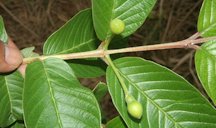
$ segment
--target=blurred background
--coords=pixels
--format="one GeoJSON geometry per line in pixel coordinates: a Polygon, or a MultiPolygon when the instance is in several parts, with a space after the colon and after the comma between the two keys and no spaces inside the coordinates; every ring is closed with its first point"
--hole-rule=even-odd
{"type": "MultiPolygon", "coordinates": [[[[50,35],[78,12],[83,9],[91,7],[91,0],[0,0],[0,15],[3,16],[6,28],[9,35],[15,42],[20,49],[27,47],[34,46],[36,47],[36,52],[41,54],[42,50],[43,44],[48,37],[50,35]]],[[[156,5],[148,18],[141,28],[129,38],[129,46],[134,46],[155,44],[182,40],[187,38],[194,34],[197,30],[196,28],[197,20],[202,2],[202,0],[158,0],[156,5]]],[[[202,88],[194,70],[194,51],[190,49],[173,49],[171,50],[167,50],[144,52],[131,53],[127,56],[139,56],[147,59],[152,60],[169,68],[181,75],[189,81],[204,94],[205,93],[202,88]]],[[[109,95],[104,98],[105,100],[101,103],[106,119],[114,117],[117,113],[112,104],[109,95]]],[[[104,76],[99,78],[91,79],[81,79],[81,82],[91,88],[95,86],[100,81],[105,81],[104,76]]]]}

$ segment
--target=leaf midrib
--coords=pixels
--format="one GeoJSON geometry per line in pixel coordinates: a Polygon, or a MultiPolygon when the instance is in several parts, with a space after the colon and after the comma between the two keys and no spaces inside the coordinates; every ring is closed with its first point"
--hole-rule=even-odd
{"type": "Polygon", "coordinates": [[[8,83],[6,76],[4,76],[6,89],[7,89],[8,95],[10,102],[10,109],[11,115],[13,113],[12,109],[13,103],[12,105],[12,100],[11,95],[9,90],[8,83]]]}
{"type": "MultiPolygon", "coordinates": [[[[211,54],[210,50],[209,50],[204,47],[203,48],[202,46],[201,51],[205,52],[203,53],[205,54],[214,60],[216,59],[216,57],[212,54],[211,54]]],[[[211,97],[213,97],[212,94],[213,94],[211,90],[211,89],[207,89],[209,90],[211,94],[210,93],[211,97]]],[[[207,81],[208,87],[209,88],[209,85],[207,81]]],[[[202,81],[201,80],[201,82],[202,82],[202,81]]],[[[204,88],[205,88],[205,87],[204,86],[204,88]]]]}
{"type": "Polygon", "coordinates": [[[210,51],[212,50],[208,50],[206,47],[202,47],[201,50],[205,51],[203,52],[207,54],[207,57],[209,54],[210,57],[216,59],[215,55],[213,55],[210,51]]]}
{"type": "Polygon", "coordinates": [[[216,22],[212,24],[208,27],[204,29],[199,33],[204,34],[213,28],[216,27],[216,22]]]}
{"type": "Polygon", "coordinates": [[[43,66],[44,72],[47,79],[48,84],[49,88],[49,92],[51,93],[51,96],[55,111],[57,118],[59,123],[58,123],[61,128],[63,128],[62,123],[60,119],[60,115],[59,115],[56,103],[54,96],[52,86],[51,88],[51,84],[48,73],[47,73],[45,64],[43,63],[45,62],[41,62],[43,66]]]}
{"type": "MultiPolygon", "coordinates": [[[[109,24],[111,22],[114,17],[115,12],[114,14],[115,10],[115,6],[116,2],[117,1],[113,0],[113,4],[111,12],[111,16],[109,20],[109,24]]],[[[105,38],[107,40],[109,37],[109,33],[111,32],[110,28],[109,30],[107,30],[105,38]]]]}
{"type": "Polygon", "coordinates": [[[82,45],[86,45],[90,43],[95,40],[97,39],[89,39],[89,40],[79,44],[79,45],[76,46],[69,49],[64,50],[59,52],[54,53],[57,54],[62,54],[70,52],[72,52],[76,49],[79,49],[77,48],[84,46],[82,45]]]}
{"type": "Polygon", "coordinates": [[[141,94],[143,94],[146,98],[147,99],[156,107],[163,113],[164,113],[164,116],[165,114],[167,118],[174,122],[175,126],[179,126],[180,128],[184,128],[174,120],[173,120],[171,116],[165,112],[162,108],[161,109],[157,103],[156,103],[149,97],[143,92],[145,91],[140,90],[130,79],[125,76],[127,75],[124,75],[119,69],[118,71],[121,75],[122,76],[127,80],[131,83],[130,84],[134,86],[134,88],[135,88],[139,91],[137,92],[141,92],[141,94]]]}

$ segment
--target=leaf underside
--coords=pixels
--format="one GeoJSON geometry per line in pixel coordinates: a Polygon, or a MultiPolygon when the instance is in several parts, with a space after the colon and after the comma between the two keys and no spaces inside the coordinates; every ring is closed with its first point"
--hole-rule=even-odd
{"type": "MultiPolygon", "coordinates": [[[[94,30],[92,18],[91,9],[87,9],[85,10],[80,12],[71,19],[63,26],[58,30],[51,35],[47,40],[44,45],[43,52],[45,55],[58,54],[63,54],[88,51],[94,50],[96,49],[98,44],[98,40],[94,30]]],[[[91,60],[76,60],[76,63],[69,63],[70,65],[73,69],[77,77],[86,78],[98,77],[105,74],[105,72],[100,66],[100,65],[95,66],[93,61],[93,64],[91,60]],[[86,61],[84,62],[89,64],[83,64],[83,61],[86,61]],[[94,70],[94,72],[90,71],[94,70]]],[[[99,63],[99,60],[94,60],[98,62],[95,63],[99,63]]]]}
{"type": "Polygon", "coordinates": [[[127,128],[124,122],[121,118],[121,117],[118,116],[116,117],[111,120],[106,124],[106,128],[127,128]]]}
{"type": "Polygon", "coordinates": [[[111,33],[110,26],[110,22],[111,20],[116,18],[120,19],[124,21],[126,26],[124,31],[121,35],[122,37],[126,37],[130,35],[136,31],[143,23],[151,11],[156,2],[156,0],[92,0],[92,10],[94,25],[95,30],[97,35],[99,39],[103,41],[109,37],[110,37],[111,33]]]}
{"type": "Polygon", "coordinates": [[[34,52],[35,48],[36,47],[28,47],[23,49],[22,48],[21,53],[24,58],[33,57],[38,57],[39,55],[39,54],[34,52]]]}
{"type": "MultiPolygon", "coordinates": [[[[215,71],[216,57],[216,41],[209,41],[211,42],[207,42],[202,45],[201,48],[196,51],[195,60],[195,65],[198,76],[205,90],[214,103],[215,105],[216,103],[216,84],[215,80],[216,74],[215,75],[216,69],[215,71]]],[[[202,37],[205,37],[216,36],[216,1],[214,0],[204,0],[200,11],[198,22],[198,30],[201,34],[202,37]]]]}
{"type": "Polygon", "coordinates": [[[91,13],[91,9],[88,9],[81,11],[76,15],[72,18],[64,25],[58,30],[51,35],[47,40],[44,45],[43,51],[44,55],[57,54],[73,53],[78,52],[88,51],[96,49],[96,45],[98,41],[94,31],[92,18],[91,13]]]}
{"type": "Polygon", "coordinates": [[[216,36],[216,1],[214,0],[204,0],[200,11],[198,22],[198,32],[200,32],[203,37],[205,37],[216,36]]]}
{"type": "Polygon", "coordinates": [[[127,58],[122,58],[115,61],[114,60],[115,64],[125,83],[126,84],[130,94],[134,96],[142,105],[144,110],[141,120],[137,120],[132,118],[127,112],[126,104],[124,100],[124,95],[121,87],[111,67],[107,68],[107,79],[109,91],[115,106],[119,112],[121,116],[129,128],[190,128],[202,128],[206,127],[211,128],[216,128],[216,111],[206,99],[189,83],[181,77],[168,69],[150,61],[144,60],[140,58],[127,58]]]}
{"type": "Polygon", "coordinates": [[[93,59],[95,60],[91,59],[93,60],[75,60],[67,61],[70,66],[73,70],[76,76],[80,78],[93,78],[98,77],[104,75],[105,75],[105,69],[103,68],[105,63],[98,59],[93,59]]]}
{"type": "Polygon", "coordinates": [[[23,114],[22,105],[22,101],[23,83],[24,81],[21,75],[21,74],[17,71],[11,74],[7,75],[0,75],[0,113],[0,127],[5,127],[11,124],[17,120],[21,120],[23,119],[22,114],[23,114]]]}
{"type": "Polygon", "coordinates": [[[202,45],[201,49],[197,50],[195,57],[195,60],[196,70],[200,80],[201,80],[203,86],[205,90],[211,99],[213,100],[214,104],[216,104],[216,82],[215,80],[216,76],[215,71],[216,73],[216,41],[213,41],[206,43],[202,45]]]}
{"type": "Polygon", "coordinates": [[[0,14],[0,40],[4,42],[3,43],[7,44],[8,40],[8,36],[6,31],[5,28],[2,16],[0,14]]]}
{"type": "Polygon", "coordinates": [[[81,87],[79,82],[74,75],[74,74],[70,67],[64,61],[57,59],[52,58],[43,61],[42,63],[38,61],[31,64],[27,67],[25,82],[24,91],[24,112],[25,122],[28,127],[39,127],[60,128],[64,127],[77,128],[85,127],[92,128],[100,128],[100,110],[96,99],[91,91],[87,89],[81,87]]]}
{"type": "Polygon", "coordinates": [[[108,92],[108,88],[106,84],[102,82],[100,82],[96,85],[96,89],[95,87],[93,92],[98,102],[101,102],[103,98],[107,93],[108,92]]]}

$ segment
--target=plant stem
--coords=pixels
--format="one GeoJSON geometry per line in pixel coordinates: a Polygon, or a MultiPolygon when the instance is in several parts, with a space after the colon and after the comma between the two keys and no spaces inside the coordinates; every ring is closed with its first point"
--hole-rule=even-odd
{"type": "Polygon", "coordinates": [[[202,35],[198,32],[194,34],[187,39],[196,39],[202,35]]]}
{"type": "Polygon", "coordinates": [[[119,72],[118,70],[111,59],[109,55],[106,55],[105,58],[113,70],[117,77],[119,81],[121,86],[122,86],[123,91],[125,95],[125,98],[128,94],[128,90],[126,85],[123,79],[122,78],[122,77],[119,72]]]}
{"type": "Polygon", "coordinates": [[[30,63],[34,61],[40,60],[44,60],[48,58],[59,58],[65,60],[76,59],[80,59],[91,58],[104,57],[104,50],[94,50],[92,51],[83,52],[75,53],[66,54],[52,55],[43,56],[35,57],[25,58],[23,59],[23,63],[26,64],[30,63]]]}
{"type": "Polygon", "coordinates": [[[107,50],[111,41],[113,37],[113,35],[110,36],[112,37],[107,37],[109,38],[105,40],[105,44],[103,48],[105,50],[107,50]]]}
{"type": "Polygon", "coordinates": [[[103,49],[99,49],[91,51],[76,53],[64,54],[56,55],[52,55],[36,57],[25,58],[23,61],[24,64],[27,64],[37,60],[43,60],[52,57],[58,58],[66,60],[75,59],[94,58],[100,57],[101,58],[106,56],[107,55],[121,53],[136,52],[141,51],[145,51],[160,50],[165,49],[184,48],[191,48],[195,49],[200,48],[195,44],[199,44],[205,42],[216,40],[216,36],[212,37],[203,38],[195,39],[190,39],[190,38],[185,40],[174,42],[167,43],[161,44],[149,45],[145,46],[131,47],[119,49],[109,50],[103,49]]]}

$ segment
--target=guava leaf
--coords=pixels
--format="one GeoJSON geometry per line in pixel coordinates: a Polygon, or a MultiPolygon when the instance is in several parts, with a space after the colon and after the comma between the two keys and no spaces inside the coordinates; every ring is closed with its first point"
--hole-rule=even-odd
{"type": "Polygon", "coordinates": [[[210,42],[203,44],[200,49],[196,51],[195,60],[195,64],[197,73],[200,80],[204,88],[208,95],[212,100],[214,103],[215,105],[216,103],[216,82],[215,80],[216,76],[215,71],[216,73],[216,41],[210,41],[210,42]]]}
{"type": "Polygon", "coordinates": [[[204,0],[200,11],[198,22],[198,30],[204,38],[205,37],[216,36],[216,1],[214,0],[204,0]]]}
{"type": "Polygon", "coordinates": [[[121,118],[121,117],[118,116],[116,117],[111,120],[106,124],[106,128],[127,128],[127,127],[124,122],[121,118]]]}
{"type": "Polygon", "coordinates": [[[25,128],[25,125],[23,123],[19,123],[17,122],[12,126],[9,128],[25,128]]]}
{"type": "Polygon", "coordinates": [[[40,55],[38,54],[34,52],[33,52],[35,48],[36,47],[27,47],[29,48],[25,48],[21,50],[21,52],[24,58],[31,57],[37,57],[40,55]]]}
{"type": "Polygon", "coordinates": [[[21,75],[21,74],[17,71],[10,74],[1,74],[0,77],[0,116],[0,127],[4,127],[8,126],[17,120],[21,120],[23,119],[22,114],[23,114],[22,105],[22,101],[23,83],[24,81],[21,75]]]}
{"type": "Polygon", "coordinates": [[[130,35],[136,31],[143,23],[151,11],[156,2],[156,0],[92,0],[92,10],[94,26],[97,35],[99,39],[103,41],[109,37],[111,36],[110,24],[111,20],[117,18],[125,22],[125,29],[123,33],[121,35],[122,37],[126,37],[130,35]]]}
{"type": "Polygon", "coordinates": [[[102,82],[99,82],[94,89],[93,93],[94,93],[95,96],[98,101],[98,102],[102,101],[103,97],[108,93],[108,88],[106,84],[102,82]]]}
{"type": "Polygon", "coordinates": [[[24,89],[24,95],[23,104],[25,121],[26,127],[39,127],[60,128],[64,127],[77,128],[87,127],[88,128],[100,128],[101,118],[100,114],[100,110],[96,99],[93,94],[92,91],[81,86],[79,82],[75,76],[72,70],[67,63],[62,60],[53,58],[50,58],[43,61],[37,61],[32,63],[28,65],[26,72],[25,82],[24,89]]]}
{"type": "Polygon", "coordinates": [[[103,60],[96,59],[88,60],[81,59],[79,60],[73,60],[67,61],[70,66],[73,70],[76,76],[80,78],[93,78],[98,77],[104,75],[105,75],[105,69],[104,67],[105,63],[101,61],[103,60]]]}
{"type": "MultiPolygon", "coordinates": [[[[63,26],[58,30],[51,35],[47,40],[44,45],[43,53],[46,55],[57,54],[63,54],[88,51],[94,50],[96,49],[98,44],[98,40],[94,30],[92,18],[91,9],[87,9],[85,10],[80,12],[75,16],[71,19],[63,26]]],[[[74,71],[77,76],[83,78],[88,78],[97,77],[105,74],[105,71],[99,66],[92,65],[92,61],[85,60],[81,60],[80,59],[81,63],[78,62],[79,60],[78,60],[77,63],[70,63],[70,64],[74,71]],[[87,65],[82,63],[83,61],[90,64],[87,65]],[[91,72],[93,68],[94,72],[91,72]]],[[[99,60],[98,62],[95,63],[99,63],[99,60]]]]}
{"type": "Polygon", "coordinates": [[[120,85],[118,79],[115,74],[111,67],[108,67],[107,72],[107,76],[108,88],[115,106],[123,119],[127,126],[131,128],[205,128],[216,128],[216,111],[214,107],[203,97],[199,91],[194,88],[191,84],[181,77],[170,70],[153,62],[145,60],[140,58],[127,57],[125,58],[117,59],[114,63],[116,67],[127,87],[130,94],[138,101],[142,104],[143,108],[143,117],[139,120],[133,118],[128,114],[126,104],[124,98],[124,94],[120,85]]]}
{"type": "Polygon", "coordinates": [[[3,19],[1,15],[0,16],[0,40],[4,42],[3,43],[7,44],[8,40],[8,36],[5,28],[3,19]]]}
{"type": "MultiPolygon", "coordinates": [[[[215,71],[216,57],[216,53],[215,55],[216,48],[216,44],[215,46],[216,41],[211,41],[202,45],[202,47],[196,51],[195,60],[195,64],[197,73],[200,80],[205,90],[214,103],[215,105],[216,103],[216,84],[215,80],[216,74],[215,75],[216,69],[215,71]]],[[[203,37],[216,36],[216,1],[214,0],[204,0],[200,11],[198,22],[198,30],[201,34],[203,37]]]]}
{"type": "Polygon", "coordinates": [[[94,31],[92,17],[91,13],[91,9],[87,9],[80,12],[72,18],[64,25],[58,30],[51,35],[46,41],[44,45],[43,52],[45,55],[58,54],[62,54],[80,52],[94,50],[97,48],[96,45],[98,42],[98,40],[96,36],[94,31]]]}

